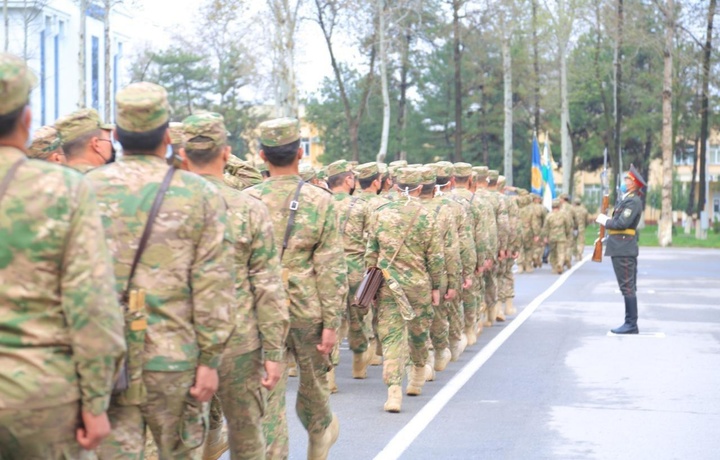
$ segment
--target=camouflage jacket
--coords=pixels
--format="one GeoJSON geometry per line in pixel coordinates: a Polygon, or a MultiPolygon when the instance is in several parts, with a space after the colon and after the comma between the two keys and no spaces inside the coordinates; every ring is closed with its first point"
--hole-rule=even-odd
{"type": "Polygon", "coordinates": [[[455,216],[453,210],[445,203],[446,199],[442,197],[437,197],[433,198],[421,198],[420,202],[429,213],[429,217],[435,220],[436,224],[443,247],[443,254],[447,283],[447,289],[452,289],[459,290],[462,283],[462,267],[460,257],[460,245],[455,216]]]}
{"type": "Polygon", "coordinates": [[[561,211],[552,211],[547,217],[544,224],[542,233],[544,238],[547,238],[549,242],[565,242],[572,236],[572,228],[568,219],[561,211]]]}
{"type": "MultiPolygon", "coordinates": [[[[287,249],[281,260],[282,268],[288,271],[286,288],[289,300],[291,327],[303,327],[313,324],[322,323],[324,329],[337,329],[340,325],[341,315],[345,308],[345,297],[348,291],[347,270],[341,237],[338,231],[335,205],[332,194],[325,189],[306,183],[301,189],[294,227],[291,231],[287,249]]],[[[277,245],[282,245],[290,211],[289,207],[301,178],[295,175],[285,175],[270,178],[262,183],[246,189],[246,193],[262,200],[269,209],[277,245]]]]}
{"type": "Polygon", "coordinates": [[[531,203],[529,205],[525,206],[520,209],[520,216],[521,226],[523,230],[523,237],[526,243],[529,243],[535,236],[541,236],[544,214],[538,214],[535,204],[531,203]]]}
{"type": "Polygon", "coordinates": [[[484,260],[489,260],[496,261],[498,253],[498,234],[497,223],[492,203],[484,199],[476,194],[470,202],[479,209],[478,218],[479,216],[478,224],[482,233],[486,238],[484,260]]]}
{"type": "Polygon", "coordinates": [[[465,207],[466,214],[471,224],[473,231],[473,239],[475,244],[475,248],[477,265],[476,269],[480,267],[489,255],[489,245],[490,241],[489,231],[487,225],[483,225],[485,221],[485,216],[481,215],[480,207],[473,204],[474,199],[473,194],[470,190],[462,188],[455,188],[449,196],[465,207]]]}
{"type": "Polygon", "coordinates": [[[265,359],[276,362],[282,362],[284,358],[285,342],[289,325],[289,315],[282,283],[279,256],[267,207],[258,200],[226,185],[223,180],[212,176],[203,177],[217,186],[228,207],[228,223],[234,242],[235,253],[237,312],[234,331],[228,343],[225,353],[234,355],[243,354],[262,348],[265,359]]]}
{"type": "Polygon", "coordinates": [[[573,229],[577,228],[576,218],[574,213],[570,204],[562,201],[560,212],[564,214],[572,230],[573,229]]]}
{"type": "Polygon", "coordinates": [[[86,174],[96,168],[94,165],[86,164],[74,164],[72,165],[68,164],[66,166],[82,174],[86,174]]]}
{"type": "Polygon", "coordinates": [[[578,228],[580,232],[584,231],[585,227],[586,227],[589,214],[584,204],[574,205],[571,208],[574,214],[576,227],[578,228]]]}
{"type": "MultiPolygon", "coordinates": [[[[92,188],[82,176],[70,169],[41,161],[27,160],[17,171],[0,205],[0,409],[39,409],[81,400],[82,409],[98,415],[108,408],[115,372],[125,349],[122,314],[115,295],[112,265],[92,188]]],[[[22,151],[0,146],[0,180],[5,177],[12,164],[25,157],[22,151]]]]}
{"type": "Polygon", "coordinates": [[[448,194],[442,192],[435,197],[441,199],[442,204],[452,210],[455,221],[455,225],[459,241],[460,260],[462,267],[462,281],[473,274],[478,265],[476,247],[475,243],[473,221],[467,217],[467,213],[464,206],[459,202],[455,200],[448,194]]]}
{"type": "MultiPolygon", "coordinates": [[[[216,187],[194,174],[178,170],[173,177],[134,277],[131,288],[146,290],[146,300],[149,318],[145,344],[145,370],[170,372],[192,370],[201,365],[216,368],[235,324],[236,304],[232,241],[226,225],[227,208],[216,187]]],[[[114,257],[117,293],[121,293],[125,288],[134,257],[153,202],[169,167],[162,158],[145,155],[124,156],[121,161],[95,169],[87,175],[95,187],[110,249],[114,257]]]]}
{"type": "Polygon", "coordinates": [[[334,193],[333,198],[335,202],[337,221],[337,227],[343,241],[344,253],[348,271],[348,281],[350,286],[354,287],[361,282],[364,271],[364,256],[366,241],[365,236],[368,218],[367,209],[368,203],[360,196],[352,196],[346,193],[334,193]]]}
{"type": "Polygon", "coordinates": [[[501,197],[505,202],[508,213],[508,232],[507,249],[512,252],[516,252],[519,251],[521,244],[522,230],[520,227],[520,210],[517,202],[518,196],[511,196],[502,194],[501,197]]]}
{"type": "Polygon", "coordinates": [[[389,203],[379,208],[375,213],[371,221],[365,261],[367,267],[376,266],[389,270],[392,277],[405,289],[415,289],[419,291],[439,289],[445,282],[443,254],[443,246],[437,226],[429,211],[422,206],[417,198],[404,198],[389,203]],[[391,260],[402,240],[403,244],[391,266],[391,260]],[[407,229],[415,213],[419,213],[411,229],[407,229]]]}

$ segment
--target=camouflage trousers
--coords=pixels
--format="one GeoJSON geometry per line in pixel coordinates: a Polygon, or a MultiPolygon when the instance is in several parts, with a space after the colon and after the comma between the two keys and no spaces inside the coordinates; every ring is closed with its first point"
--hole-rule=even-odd
{"type": "Polygon", "coordinates": [[[80,401],[69,403],[49,408],[35,409],[0,409],[0,459],[7,460],[65,460],[88,459],[95,458],[93,454],[82,449],[76,441],[76,429],[81,425],[80,412],[80,401]]]}
{"type": "MultiPolygon", "coordinates": [[[[320,344],[323,324],[291,325],[286,343],[290,355],[294,356],[297,363],[299,382],[296,404],[296,412],[305,429],[311,434],[323,432],[330,424],[332,417],[329,399],[330,395],[326,376],[331,366],[328,357],[321,354],[316,347],[320,344]]],[[[287,459],[289,454],[289,440],[286,410],[286,395],[288,377],[286,369],[276,387],[268,393],[266,410],[263,419],[263,431],[267,445],[266,453],[267,459],[287,459]]]]}
{"type": "Polygon", "coordinates": [[[544,252],[545,250],[545,245],[542,239],[534,246],[533,253],[533,261],[536,267],[541,267],[542,265],[544,252]]]}
{"type": "Polygon", "coordinates": [[[464,328],[468,327],[473,327],[477,323],[480,313],[480,307],[481,303],[480,298],[480,292],[482,292],[482,288],[478,280],[478,276],[472,275],[473,283],[469,289],[462,290],[462,304],[458,310],[458,314],[459,318],[458,323],[455,327],[458,332],[451,337],[451,341],[460,340],[464,328]]]}
{"type": "Polygon", "coordinates": [[[565,259],[567,252],[567,241],[557,241],[555,242],[549,242],[550,250],[548,257],[548,261],[555,272],[562,272],[565,264],[565,259]]]}
{"type": "Polygon", "coordinates": [[[573,257],[575,253],[576,249],[577,242],[577,238],[575,235],[574,230],[566,245],[565,265],[569,268],[571,267],[573,257]]]}
{"type": "Polygon", "coordinates": [[[498,300],[497,285],[497,278],[498,266],[501,262],[496,261],[491,269],[483,272],[483,280],[485,293],[484,300],[488,311],[494,307],[498,300]]]}
{"type": "Polygon", "coordinates": [[[513,265],[515,264],[515,260],[511,258],[508,258],[501,261],[499,264],[497,279],[498,283],[497,290],[498,301],[503,302],[510,298],[514,298],[515,294],[514,289],[514,275],[512,271],[513,265]]]}
{"type": "Polygon", "coordinates": [[[430,327],[430,339],[433,349],[437,351],[445,349],[449,347],[449,338],[450,318],[452,317],[455,307],[452,302],[441,300],[447,290],[441,287],[440,291],[441,301],[439,306],[433,306],[434,315],[430,327]]]}
{"type": "Polygon", "coordinates": [[[113,428],[110,436],[103,441],[97,451],[99,460],[112,459],[142,460],[144,455],[146,426],[149,428],[159,451],[160,459],[195,459],[201,456],[203,450],[198,448],[203,444],[207,429],[208,404],[200,403],[188,394],[195,378],[195,370],[179,372],[143,372],[143,379],[147,389],[147,401],[139,406],[121,406],[112,401],[108,413],[113,428]]]}
{"type": "Polygon", "coordinates": [[[538,243],[534,241],[532,237],[524,238],[521,250],[520,255],[517,260],[518,267],[523,269],[523,271],[531,271],[534,267],[534,259],[535,255],[536,247],[538,243]]]}
{"type": "Polygon", "coordinates": [[[224,417],[228,425],[228,438],[232,459],[265,459],[265,440],[261,426],[262,419],[265,408],[265,390],[260,383],[264,373],[261,350],[259,349],[248,353],[236,354],[225,352],[219,370],[219,386],[218,391],[212,402],[210,412],[210,429],[222,428],[224,417]]]}
{"type": "Polygon", "coordinates": [[[425,366],[428,356],[428,346],[429,330],[434,316],[434,312],[431,300],[430,289],[405,289],[405,293],[417,316],[408,322],[404,320],[395,301],[389,289],[384,285],[378,293],[377,318],[377,327],[379,338],[382,344],[383,360],[388,361],[393,361],[399,364],[389,372],[383,372],[383,379],[387,385],[401,385],[403,376],[403,369],[405,362],[408,357],[414,366],[425,366]]]}
{"type": "Polygon", "coordinates": [[[575,256],[578,260],[582,259],[583,254],[585,245],[585,227],[578,227],[578,235],[576,239],[575,250],[575,256]]]}
{"type": "Polygon", "coordinates": [[[349,286],[349,291],[347,305],[348,329],[348,343],[350,350],[356,353],[364,353],[367,349],[369,344],[369,340],[374,336],[371,325],[371,312],[362,313],[359,309],[351,305],[354,299],[355,293],[362,279],[362,274],[359,275],[350,273],[348,276],[349,286]]]}

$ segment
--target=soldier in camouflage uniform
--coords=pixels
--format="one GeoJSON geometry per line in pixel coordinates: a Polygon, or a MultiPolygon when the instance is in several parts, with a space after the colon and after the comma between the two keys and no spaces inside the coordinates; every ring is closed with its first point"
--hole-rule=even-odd
{"type": "Polygon", "coordinates": [[[388,398],[383,408],[389,412],[399,412],[401,408],[403,369],[409,353],[411,363],[410,380],[406,390],[408,395],[420,395],[425,381],[425,366],[428,356],[427,340],[434,307],[440,304],[439,288],[443,285],[444,269],[442,244],[438,230],[431,215],[419,202],[421,175],[419,171],[408,168],[400,168],[397,173],[397,183],[404,195],[376,209],[371,223],[365,259],[367,267],[379,267],[386,270],[404,292],[412,311],[404,311],[387,281],[383,284],[378,293],[377,308],[378,334],[382,343],[383,359],[383,379],[388,388],[388,398]]]}
{"type": "Polygon", "coordinates": [[[521,257],[518,258],[519,273],[525,272],[532,273],[534,269],[533,255],[541,235],[542,227],[542,222],[535,218],[534,209],[532,202],[532,198],[526,190],[521,189],[517,190],[520,196],[518,203],[520,207],[520,217],[522,236],[522,246],[521,257]]]}
{"type": "MultiPolygon", "coordinates": [[[[349,291],[341,308],[342,312],[342,322],[339,332],[337,341],[331,355],[331,362],[333,367],[328,373],[328,383],[331,393],[336,393],[338,390],[335,377],[335,368],[339,365],[340,352],[339,347],[340,343],[347,334],[348,328],[348,316],[350,309],[350,295],[354,293],[362,279],[364,268],[362,259],[364,254],[365,243],[362,232],[357,233],[354,225],[348,230],[348,226],[352,222],[356,225],[358,215],[353,212],[355,207],[358,203],[358,197],[352,196],[357,186],[351,163],[345,160],[339,160],[328,165],[326,169],[328,173],[327,183],[333,194],[337,219],[336,226],[341,236],[343,243],[346,263],[348,270],[348,281],[349,291]]],[[[364,228],[364,222],[359,224],[364,228]]]]}
{"type": "Polygon", "coordinates": [[[561,210],[561,199],[554,199],[552,206],[552,211],[547,217],[544,224],[542,233],[544,241],[550,245],[550,251],[548,259],[554,273],[562,274],[564,269],[567,243],[572,235],[572,227],[567,217],[561,210]]]}
{"type": "Polygon", "coordinates": [[[499,171],[489,169],[487,183],[480,183],[495,199],[493,203],[495,207],[498,241],[498,256],[496,262],[491,269],[485,279],[486,285],[486,290],[487,316],[485,326],[492,326],[496,320],[501,321],[505,319],[503,309],[499,308],[499,278],[503,263],[509,256],[508,245],[510,237],[510,228],[507,203],[501,194],[497,192],[497,184],[499,177],[499,171]]]}
{"type": "Polygon", "coordinates": [[[209,436],[206,442],[204,458],[215,460],[227,447],[227,443],[221,436],[224,413],[229,425],[228,434],[232,459],[265,459],[265,442],[261,425],[264,408],[264,391],[273,389],[281,377],[284,367],[285,344],[289,323],[289,315],[282,283],[279,256],[267,207],[260,201],[227,185],[224,178],[224,171],[229,159],[233,157],[227,141],[227,133],[221,114],[206,113],[189,117],[184,120],[185,152],[191,172],[198,174],[216,186],[228,207],[228,221],[234,242],[235,254],[237,313],[235,320],[235,328],[226,347],[219,370],[220,382],[217,395],[212,404],[209,436]]]}
{"type": "Polygon", "coordinates": [[[397,183],[397,171],[401,168],[407,167],[408,165],[407,161],[403,160],[392,161],[388,166],[388,171],[391,178],[390,180],[390,184],[386,189],[386,184],[383,184],[384,197],[391,201],[392,201],[398,198],[400,194],[394,185],[397,183]]]}
{"type": "Polygon", "coordinates": [[[28,157],[35,159],[47,161],[51,163],[65,164],[66,160],[61,145],[61,140],[57,131],[53,126],[43,126],[36,131],[33,135],[32,143],[28,149],[28,157]]]}
{"type": "Polygon", "coordinates": [[[95,168],[115,161],[115,151],[112,141],[112,131],[115,126],[102,123],[96,110],[87,108],[78,110],[57,120],[54,125],[60,136],[62,143],[62,149],[66,157],[68,166],[82,173],[86,173],[95,168]]]}
{"type": "Polygon", "coordinates": [[[390,170],[387,164],[383,163],[378,163],[378,169],[380,176],[380,188],[381,194],[387,194],[394,187],[393,178],[391,175],[390,170]]]}
{"type": "MultiPolygon", "coordinates": [[[[260,126],[262,150],[260,155],[268,165],[271,175],[269,179],[249,189],[249,193],[267,204],[274,227],[275,241],[284,246],[281,255],[284,285],[289,299],[290,325],[286,346],[297,361],[300,379],[296,404],[297,415],[309,434],[308,459],[325,459],[339,434],[339,421],[331,411],[326,376],[330,368],[329,355],[336,342],[336,332],[340,325],[347,288],[347,268],[345,263],[342,242],[336,225],[337,219],[332,194],[325,190],[302,182],[298,174],[298,163],[303,154],[300,144],[299,121],[290,117],[263,122],[260,126]],[[294,224],[287,222],[294,215],[294,224]]],[[[267,457],[273,459],[288,458],[288,434],[285,413],[285,396],[287,377],[286,372],[274,390],[270,392],[263,423],[268,446],[267,457]]]]}
{"type": "Polygon", "coordinates": [[[30,92],[37,80],[21,59],[8,54],[0,55],[0,331],[0,458],[10,460],[41,459],[45,460],[80,459],[111,432],[107,413],[114,377],[124,351],[123,321],[114,291],[112,265],[92,188],[85,178],[69,169],[39,161],[26,159],[24,148],[29,139],[32,116],[28,103],[30,92]]]}
{"type": "Polygon", "coordinates": [[[579,197],[576,197],[573,201],[572,211],[573,211],[575,218],[575,222],[577,226],[577,233],[575,249],[574,255],[578,261],[582,260],[585,242],[585,231],[588,220],[589,213],[579,197]]]}
{"type": "MultiPolygon", "coordinates": [[[[538,225],[541,229],[544,225],[544,224],[548,211],[542,203],[542,198],[538,195],[533,194],[533,202],[531,205],[531,212],[534,226],[538,225]]],[[[546,244],[541,236],[540,236],[534,248],[532,257],[534,268],[542,268],[543,256],[546,244]]]]}
{"type": "Polygon", "coordinates": [[[317,174],[315,170],[310,163],[304,163],[299,166],[299,173],[301,177],[305,182],[312,183],[315,185],[314,182],[316,180],[317,174]]]}
{"type": "Polygon", "coordinates": [[[128,336],[128,348],[143,346],[138,357],[142,362],[142,376],[124,393],[113,396],[109,413],[114,432],[97,450],[101,459],[126,458],[142,458],[147,425],[152,433],[162,458],[191,458],[204,439],[208,404],[218,387],[218,368],[227,342],[235,326],[236,307],[232,241],[226,222],[227,208],[216,187],[194,174],[180,170],[175,171],[132,281],[128,286],[129,273],[153,202],[168,172],[165,156],[170,140],[168,131],[169,107],[165,88],[146,82],[132,84],[117,93],[116,100],[117,137],[124,150],[122,161],[90,171],[87,176],[95,187],[110,249],[114,257],[118,293],[128,288],[146,290],[148,317],[144,340],[135,343],[132,335],[128,336]]]}
{"type": "Polygon", "coordinates": [[[568,269],[572,267],[572,259],[575,252],[576,244],[577,227],[576,218],[571,206],[569,195],[565,193],[560,194],[561,210],[565,216],[571,229],[565,248],[566,248],[565,261],[564,259],[565,265],[568,269]]]}
{"type": "Polygon", "coordinates": [[[505,176],[499,176],[496,189],[502,199],[505,201],[508,212],[508,226],[509,230],[507,244],[507,257],[499,264],[498,275],[499,286],[498,287],[498,301],[499,303],[497,319],[504,320],[506,315],[514,315],[516,311],[513,305],[513,299],[515,295],[514,286],[514,275],[512,271],[515,261],[519,257],[522,241],[521,236],[519,208],[516,195],[511,196],[506,194],[505,185],[505,176]]]}

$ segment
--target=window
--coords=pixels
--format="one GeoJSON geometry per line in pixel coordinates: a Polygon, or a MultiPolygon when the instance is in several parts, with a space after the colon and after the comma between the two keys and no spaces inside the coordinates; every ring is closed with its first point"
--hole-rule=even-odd
{"type": "Polygon", "coordinates": [[[720,199],[714,199],[714,203],[713,207],[714,211],[715,214],[720,213],[720,199]]]}
{"type": "MultiPolygon", "coordinates": [[[[115,101],[115,95],[117,94],[118,86],[118,81],[119,67],[121,56],[122,58],[123,44],[120,42],[118,42],[117,47],[117,52],[114,57],[113,68],[113,78],[112,76],[113,91],[111,101],[115,101]]],[[[110,112],[114,114],[115,110],[114,109],[110,112]]],[[[111,103],[114,104],[114,102],[111,103]]]]}
{"type": "Polygon", "coordinates": [[[54,50],[54,119],[59,119],[59,109],[60,77],[59,48],[59,44],[60,38],[64,32],[64,21],[59,21],[58,33],[54,37],[54,44],[53,42],[54,50]]]}
{"type": "Polygon", "coordinates": [[[94,36],[92,37],[91,60],[91,107],[99,111],[99,38],[94,36]]]}
{"type": "Polygon", "coordinates": [[[302,138],[301,141],[301,146],[303,149],[303,156],[304,158],[308,158],[310,157],[311,141],[309,138],[302,138]]]}
{"type": "Polygon", "coordinates": [[[46,28],[40,31],[40,84],[41,110],[41,125],[46,125],[47,111],[46,98],[47,98],[45,81],[47,76],[46,75],[46,30],[48,30],[47,24],[51,18],[46,17],[46,28]]]}
{"type": "Polygon", "coordinates": [[[708,152],[708,160],[709,164],[713,164],[716,165],[720,164],[720,146],[710,146],[708,152]]]}

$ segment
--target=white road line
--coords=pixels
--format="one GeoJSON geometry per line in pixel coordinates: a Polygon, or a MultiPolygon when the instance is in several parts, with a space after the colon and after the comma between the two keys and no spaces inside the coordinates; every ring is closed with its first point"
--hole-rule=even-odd
{"type": "Polygon", "coordinates": [[[561,287],[568,278],[591,258],[592,254],[588,254],[577,264],[558,278],[549,288],[531,302],[515,319],[502,329],[499,334],[479,351],[468,364],[463,367],[389,442],[381,452],[376,456],[374,460],[395,460],[400,457],[446,405],[492,356],[502,345],[533,313],[542,303],[561,287]]]}

